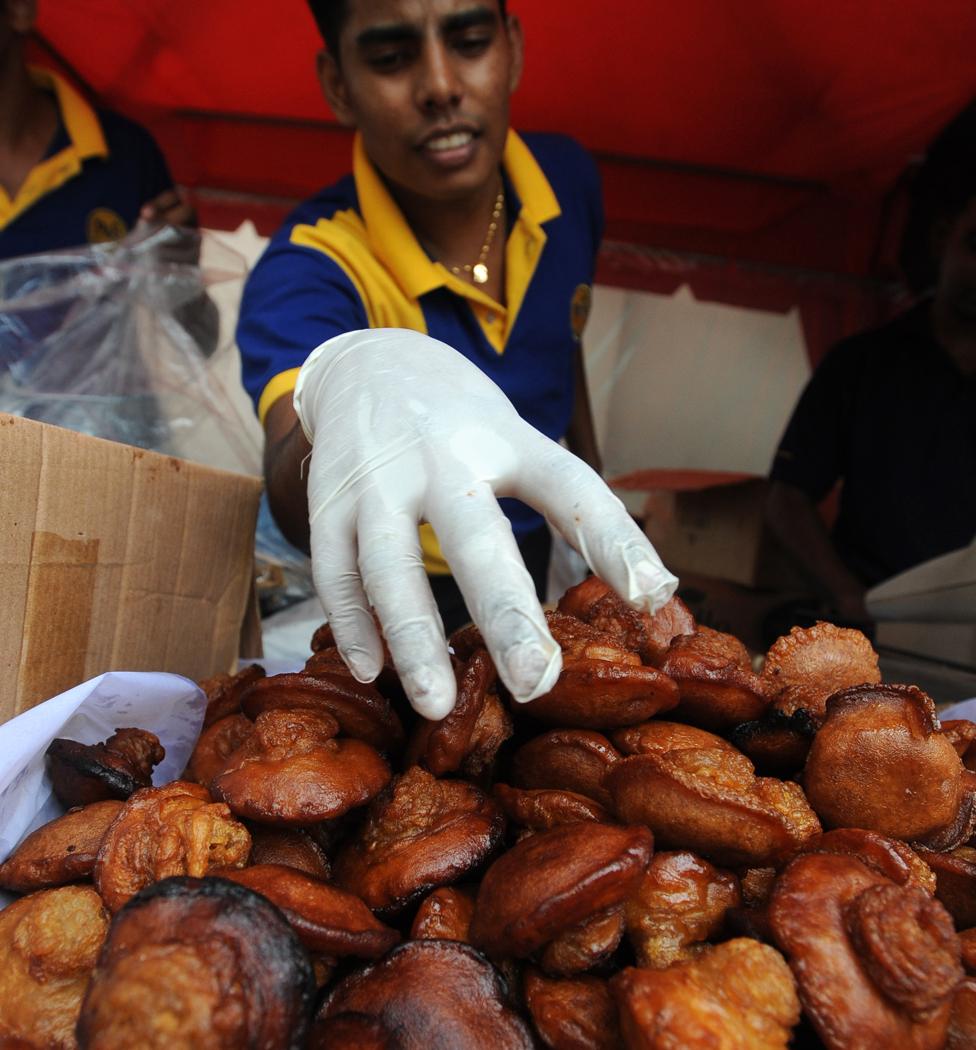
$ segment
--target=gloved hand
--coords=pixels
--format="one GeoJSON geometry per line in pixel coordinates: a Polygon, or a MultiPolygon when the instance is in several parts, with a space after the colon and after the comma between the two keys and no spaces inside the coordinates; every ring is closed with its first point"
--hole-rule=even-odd
{"type": "Polygon", "coordinates": [[[455,703],[455,684],[440,618],[424,572],[417,530],[419,521],[429,521],[501,677],[517,701],[528,701],[551,690],[561,668],[560,648],[550,635],[530,577],[496,496],[513,496],[536,508],[584,557],[592,569],[633,605],[655,611],[673,594],[677,583],[616,497],[588,466],[522,420],[502,392],[472,363],[445,344],[410,330],[376,329],[343,334],[319,346],[300,369],[293,405],[313,447],[307,474],[313,577],[340,652],[357,680],[373,681],[383,664],[382,646],[369,609],[374,607],[408,697],[420,714],[436,720],[448,714],[455,703]]]}

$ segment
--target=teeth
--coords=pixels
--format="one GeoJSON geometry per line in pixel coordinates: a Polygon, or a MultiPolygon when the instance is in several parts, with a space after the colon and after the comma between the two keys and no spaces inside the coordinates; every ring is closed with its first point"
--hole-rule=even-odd
{"type": "Polygon", "coordinates": [[[470,132],[458,132],[451,134],[431,139],[427,144],[427,148],[433,151],[445,151],[460,148],[466,145],[472,140],[473,136],[470,132]]]}

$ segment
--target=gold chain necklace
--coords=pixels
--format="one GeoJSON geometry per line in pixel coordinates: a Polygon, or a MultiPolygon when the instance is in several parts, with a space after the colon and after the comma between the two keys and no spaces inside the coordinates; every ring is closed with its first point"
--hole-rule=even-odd
{"type": "Polygon", "coordinates": [[[450,266],[449,268],[452,273],[458,276],[466,274],[477,284],[481,285],[487,283],[489,275],[486,261],[497,230],[498,224],[504,204],[504,187],[502,187],[496,198],[487,232],[477,260],[474,264],[466,264],[462,266],[450,266]]]}

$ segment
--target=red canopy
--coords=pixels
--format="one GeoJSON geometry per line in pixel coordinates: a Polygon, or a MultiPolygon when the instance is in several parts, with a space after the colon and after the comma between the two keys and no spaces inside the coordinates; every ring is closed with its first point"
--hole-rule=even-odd
{"type": "MultiPolygon", "coordinates": [[[[567,131],[595,152],[603,172],[609,239],[681,255],[684,270],[692,258],[705,285],[731,289],[749,264],[859,277],[890,277],[899,213],[897,186],[900,175],[944,123],[976,95],[976,5],[970,0],[688,0],[678,3],[621,0],[608,4],[569,5],[561,0],[509,0],[525,29],[528,65],[513,108],[517,128],[567,131]]],[[[141,119],[156,133],[178,180],[193,189],[204,222],[224,225],[250,215],[266,233],[292,203],[349,169],[349,135],[337,127],[320,96],[314,70],[318,36],[303,0],[205,0],[43,0],[38,28],[41,42],[104,102],[141,119]]],[[[667,256],[636,263],[624,253],[616,263],[618,283],[668,283],[667,256]]]]}

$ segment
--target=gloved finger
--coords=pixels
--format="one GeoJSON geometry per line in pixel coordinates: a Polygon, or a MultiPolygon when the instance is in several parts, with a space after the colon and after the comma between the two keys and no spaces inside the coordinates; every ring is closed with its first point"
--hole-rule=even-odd
{"type": "Polygon", "coordinates": [[[528,454],[518,477],[515,494],[544,514],[553,525],[585,559],[593,571],[630,603],[653,613],[668,601],[677,588],[678,579],[665,568],[649,540],[635,523],[621,502],[591,468],[560,446],[538,434],[537,448],[528,454]]]}
{"type": "Polygon", "coordinates": [[[415,518],[365,501],[360,507],[359,532],[359,565],[364,586],[383,627],[383,633],[405,691],[412,706],[427,719],[442,719],[453,709],[456,697],[456,681],[451,665],[442,623],[429,585],[424,567],[415,518]]]}
{"type": "Polygon", "coordinates": [[[561,670],[561,650],[549,631],[530,576],[523,562],[508,519],[503,514],[488,484],[478,483],[465,488],[463,498],[442,503],[434,498],[428,508],[429,518],[475,623],[480,629],[499,674],[515,699],[523,703],[551,690],[561,670]]]}
{"type": "Polygon", "coordinates": [[[314,484],[309,478],[310,536],[313,582],[331,628],[340,654],[354,676],[360,682],[372,682],[382,669],[384,661],[383,647],[360,579],[353,526],[321,512],[315,513],[314,484]]]}

